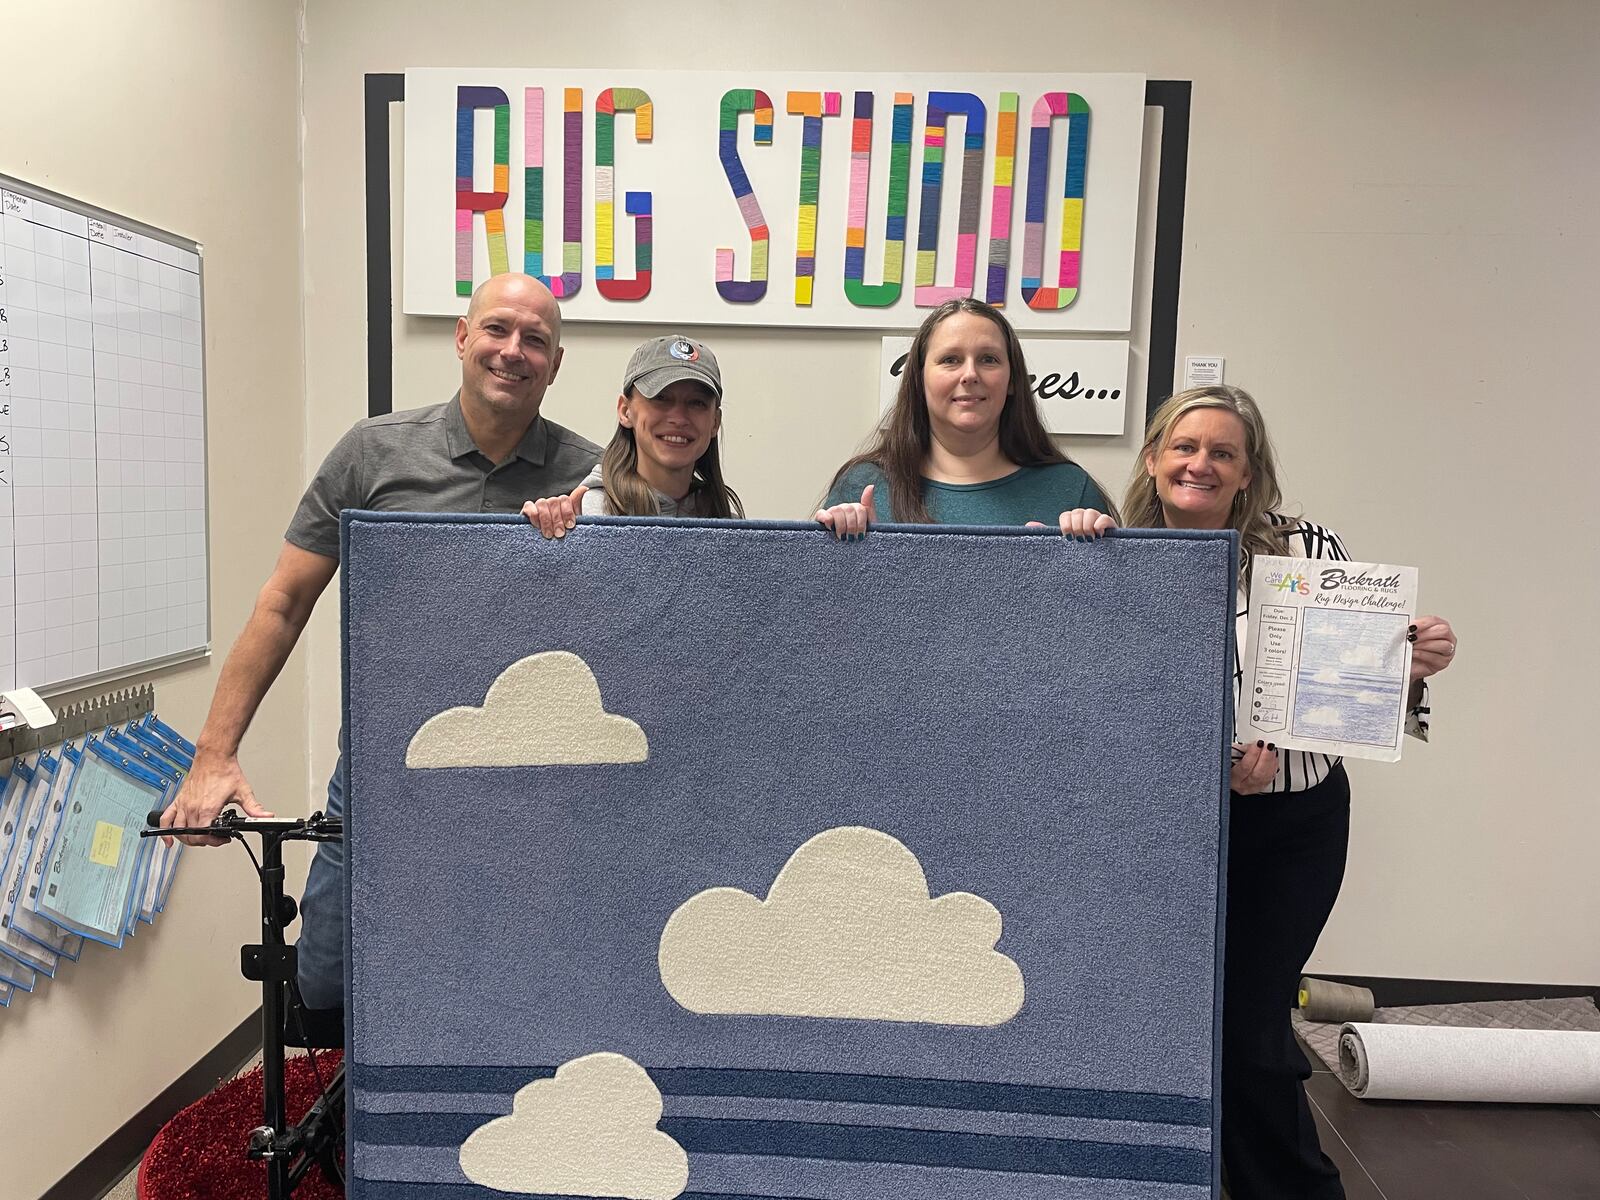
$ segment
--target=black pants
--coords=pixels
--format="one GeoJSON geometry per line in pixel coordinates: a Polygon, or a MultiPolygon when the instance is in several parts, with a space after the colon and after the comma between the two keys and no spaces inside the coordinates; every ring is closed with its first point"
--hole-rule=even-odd
{"type": "Polygon", "coordinates": [[[1311,1070],[1293,1036],[1289,1020],[1300,975],[1337,898],[1345,866],[1349,829],[1349,783],[1342,766],[1337,766],[1323,782],[1301,793],[1231,797],[1227,898],[1221,1092],[1223,1177],[1234,1200],[1332,1200],[1345,1196],[1335,1165],[1322,1153],[1303,1085],[1311,1070]]]}

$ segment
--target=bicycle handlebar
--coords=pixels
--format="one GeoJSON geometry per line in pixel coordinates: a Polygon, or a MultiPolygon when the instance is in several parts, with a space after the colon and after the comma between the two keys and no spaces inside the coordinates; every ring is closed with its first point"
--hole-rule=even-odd
{"type": "Polygon", "coordinates": [[[248,832],[265,836],[275,834],[287,840],[308,840],[317,841],[340,840],[343,835],[343,821],[317,812],[306,818],[273,817],[269,818],[246,817],[230,808],[219,814],[208,826],[159,828],[164,810],[153,810],[147,814],[147,828],[140,830],[140,837],[184,835],[205,835],[238,839],[248,832]]]}

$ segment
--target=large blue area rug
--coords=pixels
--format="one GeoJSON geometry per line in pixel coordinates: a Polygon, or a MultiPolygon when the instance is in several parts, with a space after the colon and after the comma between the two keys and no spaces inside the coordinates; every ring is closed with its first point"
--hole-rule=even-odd
{"type": "Polygon", "coordinates": [[[886,528],[844,544],[812,526],[760,523],[598,520],[544,542],[519,519],[347,513],[343,571],[349,843],[350,1195],[375,1200],[451,1200],[507,1194],[827,1200],[1188,1200],[1215,1194],[1217,997],[1235,550],[1231,535],[1135,534],[1079,545],[1051,531],[886,528]]]}

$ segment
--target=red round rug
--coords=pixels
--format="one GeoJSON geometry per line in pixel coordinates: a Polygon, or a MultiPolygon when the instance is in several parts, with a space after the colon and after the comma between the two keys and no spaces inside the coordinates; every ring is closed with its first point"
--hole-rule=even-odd
{"type": "MultiPolygon", "coordinates": [[[[228,1082],[181,1111],[157,1135],[141,1161],[137,1177],[138,1200],[259,1200],[266,1195],[266,1167],[245,1157],[248,1132],[262,1124],[263,1087],[261,1066],[228,1082]]],[[[285,1088],[288,1119],[292,1125],[304,1116],[338,1068],[342,1055],[337,1050],[318,1052],[314,1068],[309,1055],[297,1055],[285,1061],[285,1088]]],[[[313,1168],[294,1191],[295,1200],[339,1200],[344,1190],[329,1183],[318,1166],[313,1168]]]]}

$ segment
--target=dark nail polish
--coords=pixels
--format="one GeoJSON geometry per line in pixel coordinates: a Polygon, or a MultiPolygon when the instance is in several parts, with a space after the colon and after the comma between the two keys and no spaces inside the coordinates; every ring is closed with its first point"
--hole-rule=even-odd
{"type": "Polygon", "coordinates": [[[1265,742],[1258,740],[1256,744],[1257,748],[1263,748],[1265,742]]]}
{"type": "Polygon", "coordinates": [[[1415,634],[1417,631],[1417,627],[1414,623],[1408,626],[1408,632],[1415,634]]]}
{"type": "Polygon", "coordinates": [[[1266,748],[1270,751],[1276,751],[1276,745],[1269,742],[1266,748]]]}

